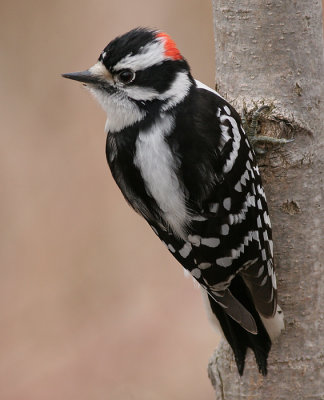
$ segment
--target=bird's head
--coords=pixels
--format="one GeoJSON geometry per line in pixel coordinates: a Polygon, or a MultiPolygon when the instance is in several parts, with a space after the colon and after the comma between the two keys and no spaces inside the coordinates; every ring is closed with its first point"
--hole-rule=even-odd
{"type": "Polygon", "coordinates": [[[112,118],[111,113],[133,112],[138,121],[151,107],[157,107],[165,111],[172,108],[181,101],[188,93],[193,82],[188,64],[177,48],[173,40],[166,34],[162,32],[145,28],[136,28],[127,33],[112,40],[105,48],[100,55],[97,63],[86,71],[64,74],[63,77],[82,82],[87,86],[108,114],[108,119],[112,118]]]}

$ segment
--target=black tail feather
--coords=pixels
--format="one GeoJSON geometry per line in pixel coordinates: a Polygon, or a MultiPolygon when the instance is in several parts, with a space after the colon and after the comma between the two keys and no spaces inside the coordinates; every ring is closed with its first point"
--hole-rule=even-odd
{"type": "Polygon", "coordinates": [[[246,352],[248,347],[253,350],[260,374],[267,375],[267,360],[271,345],[271,340],[266,330],[263,325],[259,315],[255,308],[249,292],[243,280],[240,276],[236,276],[232,281],[230,287],[231,292],[244,306],[251,314],[254,318],[257,325],[258,332],[257,334],[253,334],[247,331],[231,318],[226,313],[223,308],[219,305],[209,296],[210,305],[213,312],[219,321],[225,336],[233,351],[238,370],[240,375],[243,375],[246,352]]]}

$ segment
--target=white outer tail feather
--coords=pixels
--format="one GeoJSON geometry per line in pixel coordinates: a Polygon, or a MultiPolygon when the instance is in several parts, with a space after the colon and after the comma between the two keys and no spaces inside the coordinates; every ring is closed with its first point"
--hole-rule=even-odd
{"type": "Polygon", "coordinates": [[[284,321],[284,315],[279,305],[277,305],[276,313],[275,313],[274,317],[270,318],[266,318],[260,315],[262,322],[268,333],[272,342],[274,342],[276,338],[280,335],[281,331],[284,330],[285,326],[284,321]]]}
{"type": "MultiPolygon", "coordinates": [[[[268,333],[272,343],[274,342],[276,338],[280,335],[281,331],[285,329],[284,322],[284,315],[279,305],[277,305],[277,309],[275,315],[271,318],[267,318],[260,316],[263,324],[268,333]]],[[[209,321],[215,330],[224,337],[223,332],[218,320],[212,311],[209,302],[208,295],[202,287],[201,290],[204,306],[206,310],[207,316],[209,321]]]]}

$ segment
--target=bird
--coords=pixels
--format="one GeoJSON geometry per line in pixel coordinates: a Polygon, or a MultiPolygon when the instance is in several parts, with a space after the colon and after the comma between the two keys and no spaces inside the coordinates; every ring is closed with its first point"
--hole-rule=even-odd
{"type": "Polygon", "coordinates": [[[199,284],[210,321],[223,335],[232,349],[239,374],[243,374],[247,350],[253,350],[259,373],[267,375],[267,361],[272,343],[284,327],[283,313],[277,302],[277,287],[274,266],[272,233],[266,198],[255,154],[243,127],[239,113],[219,93],[193,78],[189,65],[169,35],[157,29],[138,27],[114,39],[104,48],[95,64],[85,71],[62,74],[64,78],[82,82],[103,108],[107,115],[105,130],[107,134],[106,155],[112,175],[128,204],[147,221],[153,231],[182,266],[199,284]]]}

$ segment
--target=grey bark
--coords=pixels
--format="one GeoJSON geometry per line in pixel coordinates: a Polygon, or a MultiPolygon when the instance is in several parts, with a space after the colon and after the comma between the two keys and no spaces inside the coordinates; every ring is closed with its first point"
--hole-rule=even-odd
{"type": "Polygon", "coordinates": [[[213,0],[216,54],[216,89],[239,108],[245,103],[251,108],[258,104],[275,104],[273,113],[261,121],[261,134],[278,137],[295,136],[295,141],[285,146],[272,148],[259,162],[268,200],[273,229],[279,296],[279,302],[285,313],[286,329],[271,349],[268,376],[264,378],[258,373],[252,354],[248,354],[244,375],[240,378],[229,346],[223,342],[211,358],[209,366],[209,375],[214,386],[216,399],[229,400],[246,399],[324,399],[324,240],[323,236],[324,210],[323,198],[324,190],[324,64],[323,50],[322,9],[320,0],[268,1],[248,0],[213,0]]]}

